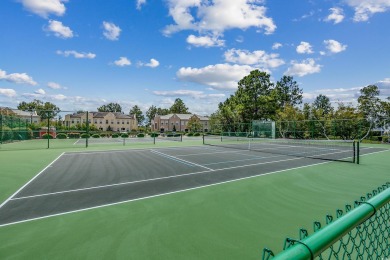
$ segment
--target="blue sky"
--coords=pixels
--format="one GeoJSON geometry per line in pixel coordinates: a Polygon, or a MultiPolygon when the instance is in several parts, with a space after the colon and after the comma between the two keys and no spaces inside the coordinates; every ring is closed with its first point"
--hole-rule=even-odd
{"type": "Polygon", "coordinates": [[[126,113],[136,104],[145,112],[151,105],[167,108],[171,106],[175,98],[181,98],[193,113],[208,115],[217,110],[217,105],[235,91],[238,81],[254,69],[267,71],[275,82],[285,75],[292,75],[303,89],[305,102],[310,102],[320,93],[329,96],[332,101],[355,102],[361,88],[370,84],[378,84],[384,97],[390,96],[390,0],[271,0],[92,0],[1,0],[0,7],[0,106],[16,107],[21,101],[30,101],[35,98],[53,103],[65,110],[94,110],[101,105],[111,102],[118,102],[126,113]]]}

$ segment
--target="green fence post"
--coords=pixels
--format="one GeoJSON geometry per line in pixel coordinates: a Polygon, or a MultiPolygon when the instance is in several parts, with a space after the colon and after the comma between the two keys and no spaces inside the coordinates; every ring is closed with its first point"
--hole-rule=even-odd
{"type": "Polygon", "coordinates": [[[3,140],[3,116],[4,115],[0,114],[0,144],[2,144],[3,140]]]}
{"type": "Polygon", "coordinates": [[[356,158],[357,164],[360,164],[360,142],[358,139],[357,143],[356,158]]]}
{"type": "Polygon", "coordinates": [[[90,112],[86,111],[86,148],[88,148],[89,130],[89,113],[90,112]]]}
{"type": "Polygon", "coordinates": [[[49,135],[50,119],[49,112],[47,112],[47,148],[48,150],[50,146],[50,142],[49,139],[50,141],[49,135]]]}

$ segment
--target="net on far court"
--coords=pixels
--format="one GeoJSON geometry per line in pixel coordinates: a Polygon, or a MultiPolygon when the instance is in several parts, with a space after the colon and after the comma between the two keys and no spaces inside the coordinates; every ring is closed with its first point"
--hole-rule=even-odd
{"type": "Polygon", "coordinates": [[[312,158],[326,160],[351,162],[354,163],[356,158],[355,147],[355,142],[352,140],[314,140],[292,139],[279,139],[257,138],[222,136],[204,135],[204,144],[207,145],[218,146],[235,149],[255,151],[266,153],[285,155],[291,156],[312,158]]]}

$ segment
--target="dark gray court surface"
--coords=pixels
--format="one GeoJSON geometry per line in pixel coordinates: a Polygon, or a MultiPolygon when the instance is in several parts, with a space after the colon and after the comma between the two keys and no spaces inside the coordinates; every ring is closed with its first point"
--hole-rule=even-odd
{"type": "MultiPolygon", "coordinates": [[[[325,162],[323,160],[238,150],[208,146],[168,148],[160,149],[111,151],[80,153],[64,153],[12,196],[0,205],[0,226],[6,225],[108,205],[201,187],[293,168],[302,167],[325,162]]],[[[362,154],[376,152],[382,150],[374,148],[363,148],[362,154]]]]}

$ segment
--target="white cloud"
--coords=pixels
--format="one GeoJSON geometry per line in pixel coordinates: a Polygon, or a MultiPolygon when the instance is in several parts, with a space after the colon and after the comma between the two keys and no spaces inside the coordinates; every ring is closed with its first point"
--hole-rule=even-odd
{"type": "Polygon", "coordinates": [[[127,59],[129,58],[125,57],[120,57],[118,60],[114,61],[114,63],[117,67],[118,66],[122,67],[131,65],[131,61],[127,59]]]}
{"type": "Polygon", "coordinates": [[[307,42],[301,41],[300,46],[299,44],[296,48],[296,52],[300,54],[312,54],[313,52],[311,44],[307,42]]]}
{"type": "Polygon", "coordinates": [[[347,46],[348,45],[344,45],[339,42],[335,40],[331,40],[331,39],[329,40],[325,40],[324,43],[327,50],[331,53],[338,53],[346,50],[347,46]]]}
{"type": "Polygon", "coordinates": [[[73,50],[63,51],[57,50],[57,52],[56,53],[65,57],[73,56],[74,58],[81,59],[81,58],[94,59],[96,56],[96,54],[92,53],[84,53],[86,52],[81,53],[73,50]]]}
{"type": "Polygon", "coordinates": [[[390,78],[386,78],[383,80],[379,81],[374,85],[377,85],[380,91],[381,96],[388,97],[390,97],[390,78]]]}
{"type": "Polygon", "coordinates": [[[121,30],[120,27],[116,26],[114,23],[103,21],[103,26],[104,30],[103,35],[108,39],[114,41],[114,40],[118,40],[120,35],[121,30]]]}
{"type": "Polygon", "coordinates": [[[46,93],[43,89],[39,89],[37,90],[33,93],[41,95],[45,95],[46,93]]]}
{"type": "Polygon", "coordinates": [[[6,89],[0,88],[0,95],[3,95],[9,97],[15,97],[17,95],[15,90],[13,89],[6,89]]]}
{"type": "Polygon", "coordinates": [[[225,41],[223,40],[218,39],[218,37],[202,36],[196,37],[198,36],[193,35],[189,35],[186,40],[187,42],[188,43],[195,46],[196,47],[220,47],[225,45],[225,41]]]}
{"type": "Polygon", "coordinates": [[[276,27],[272,19],[266,16],[266,8],[260,4],[264,1],[252,0],[236,0],[232,1],[220,0],[189,0],[185,1],[179,0],[168,0],[169,12],[176,24],[168,25],[164,30],[164,34],[169,35],[182,30],[193,30],[203,32],[214,32],[221,33],[226,30],[235,28],[244,30],[250,27],[255,27],[260,29],[264,29],[266,34],[271,34],[275,31],[276,27]]]}
{"type": "Polygon", "coordinates": [[[154,68],[158,67],[160,63],[155,59],[151,58],[153,59],[150,59],[150,62],[145,64],[141,62],[138,62],[138,65],[141,66],[145,66],[149,67],[154,68]]]}
{"type": "Polygon", "coordinates": [[[141,10],[143,4],[144,6],[146,4],[146,0],[137,0],[136,6],[137,10],[141,10]]]}
{"type": "Polygon", "coordinates": [[[234,49],[230,49],[224,53],[225,61],[233,63],[248,65],[257,65],[266,68],[275,68],[280,66],[286,63],[281,59],[280,59],[278,54],[273,54],[275,53],[268,54],[264,51],[258,50],[251,52],[247,50],[234,49]]]}
{"type": "Polygon", "coordinates": [[[283,45],[280,43],[277,42],[273,44],[272,47],[273,50],[276,50],[282,47],[283,45]]]}
{"type": "Polygon", "coordinates": [[[217,94],[207,94],[202,91],[188,90],[175,90],[173,91],[152,91],[153,94],[159,96],[172,97],[176,97],[180,96],[185,97],[190,97],[196,99],[207,99],[224,98],[225,96],[226,95],[221,93],[217,94]]]}
{"type": "Polygon", "coordinates": [[[345,0],[348,5],[353,8],[355,12],[354,17],[354,21],[359,22],[361,22],[368,21],[370,17],[377,13],[381,13],[386,12],[390,10],[390,0],[345,0]]]}
{"type": "Polygon", "coordinates": [[[330,22],[332,22],[332,20],[334,24],[337,24],[343,21],[344,17],[343,9],[336,7],[329,9],[330,13],[325,19],[325,21],[330,22]]]}
{"type": "Polygon", "coordinates": [[[54,82],[49,82],[47,83],[47,87],[48,87],[52,89],[60,89],[64,88],[59,84],[54,82]]]}
{"type": "Polygon", "coordinates": [[[21,2],[25,9],[40,16],[44,18],[46,18],[51,14],[58,15],[56,16],[61,16],[65,13],[66,9],[65,5],[62,3],[65,3],[69,1],[67,0],[21,0],[21,2]]]}
{"type": "Polygon", "coordinates": [[[62,22],[53,20],[50,20],[49,23],[48,27],[46,29],[47,31],[52,32],[53,32],[56,37],[63,38],[72,38],[73,36],[73,31],[68,27],[63,25],[62,22]]]}
{"type": "Polygon", "coordinates": [[[34,81],[33,78],[25,73],[15,73],[7,74],[6,71],[4,71],[0,69],[0,80],[4,80],[13,83],[20,84],[37,85],[37,82],[34,81]]]}
{"type": "Polygon", "coordinates": [[[296,76],[294,75],[301,77],[306,75],[315,73],[319,73],[321,69],[321,65],[317,64],[316,64],[314,59],[309,58],[299,63],[296,61],[292,61],[291,64],[292,66],[288,68],[288,70],[284,73],[287,75],[296,76]]]}
{"type": "Polygon", "coordinates": [[[183,81],[192,82],[200,84],[209,86],[213,89],[220,90],[235,90],[237,87],[237,82],[250,73],[254,68],[248,65],[241,65],[219,64],[214,65],[210,65],[202,68],[182,67],[177,72],[177,78],[183,81]]]}

